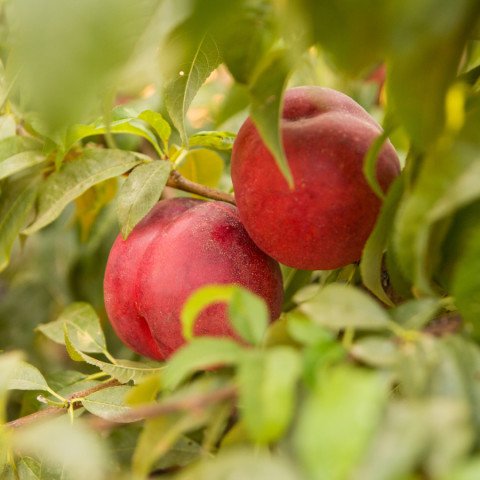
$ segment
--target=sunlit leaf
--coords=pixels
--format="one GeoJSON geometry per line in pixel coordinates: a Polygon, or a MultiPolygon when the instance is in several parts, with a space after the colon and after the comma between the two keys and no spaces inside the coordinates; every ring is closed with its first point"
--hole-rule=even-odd
{"type": "Polygon", "coordinates": [[[76,125],[70,128],[68,131],[65,144],[65,149],[68,151],[74,144],[82,139],[97,135],[103,135],[108,133],[117,134],[124,134],[135,135],[147,139],[155,149],[159,156],[162,156],[164,152],[160,147],[154,134],[142,123],[135,118],[126,118],[112,122],[107,126],[103,124],[95,125],[76,125]]]}
{"type": "Polygon", "coordinates": [[[83,302],[76,302],[67,307],[56,321],[41,325],[36,329],[57,343],[65,344],[64,335],[64,325],[68,324],[68,332],[70,340],[79,351],[90,353],[104,353],[106,349],[105,337],[101,328],[99,317],[91,305],[83,302]]]}
{"type": "Polygon", "coordinates": [[[137,117],[150,125],[158,135],[162,142],[164,151],[167,152],[168,150],[168,143],[171,133],[171,129],[170,125],[163,117],[160,113],[149,110],[145,110],[137,117]]]}
{"type": "Polygon", "coordinates": [[[187,111],[190,105],[198,91],[212,71],[218,66],[221,60],[217,45],[214,39],[207,33],[201,38],[199,43],[191,48],[186,48],[182,43],[184,40],[183,35],[181,30],[176,30],[170,40],[173,46],[168,44],[163,48],[170,48],[181,49],[178,53],[180,58],[176,65],[176,71],[172,72],[172,77],[168,78],[165,87],[165,104],[169,113],[173,123],[179,132],[184,145],[188,145],[188,141],[185,124],[185,119],[187,111]]]}
{"type": "Polygon", "coordinates": [[[217,187],[224,171],[224,162],[221,156],[215,152],[204,148],[200,148],[189,151],[182,162],[177,168],[178,172],[191,181],[214,188],[217,187]]]}
{"type": "Polygon", "coordinates": [[[232,296],[229,305],[228,314],[233,327],[240,335],[243,339],[252,344],[260,344],[264,338],[269,322],[269,313],[267,305],[263,299],[247,290],[237,287],[232,296]]]}
{"type": "Polygon", "coordinates": [[[287,347],[276,347],[263,352],[252,352],[244,356],[239,365],[238,375],[239,395],[239,405],[241,414],[251,438],[255,443],[266,444],[279,438],[288,426],[293,414],[293,407],[295,399],[295,385],[300,373],[300,359],[295,350],[287,347]]]}
{"type": "Polygon", "coordinates": [[[177,351],[167,363],[163,378],[166,389],[174,389],[196,371],[218,366],[228,366],[237,364],[243,358],[244,350],[240,345],[232,340],[225,338],[220,338],[198,337],[177,351]]]}
{"type": "Polygon", "coordinates": [[[189,139],[189,147],[203,147],[210,148],[223,151],[229,151],[232,149],[236,136],[235,134],[230,132],[214,131],[204,131],[193,134],[189,139]]]}

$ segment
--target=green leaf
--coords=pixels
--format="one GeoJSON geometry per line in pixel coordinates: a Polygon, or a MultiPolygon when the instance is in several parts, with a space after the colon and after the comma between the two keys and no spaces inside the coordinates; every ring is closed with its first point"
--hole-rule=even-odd
{"type": "Polygon", "coordinates": [[[300,480],[300,475],[284,456],[266,454],[266,453],[244,448],[242,449],[221,451],[219,455],[214,458],[199,462],[191,468],[183,470],[178,477],[178,480],[221,480],[234,478],[236,480],[264,480],[268,479],[283,480],[300,480]]]}
{"type": "Polygon", "coordinates": [[[0,140],[0,165],[3,165],[3,161],[4,161],[23,152],[30,151],[37,151],[41,149],[42,143],[38,140],[30,137],[16,136],[9,136],[0,140]]]}
{"type": "Polygon", "coordinates": [[[404,275],[414,282],[417,289],[424,294],[434,295],[431,283],[431,276],[442,259],[441,244],[444,238],[450,215],[470,202],[480,198],[480,185],[474,180],[480,172],[480,162],[478,156],[478,141],[474,126],[480,118],[478,110],[473,110],[467,117],[465,127],[455,142],[446,142],[429,154],[423,161],[414,186],[402,203],[397,213],[393,235],[393,243],[395,254],[404,275]]]}
{"type": "Polygon", "coordinates": [[[319,42],[328,54],[328,59],[344,72],[351,76],[355,76],[371,68],[383,60],[388,42],[392,18],[390,11],[392,7],[381,0],[368,0],[360,3],[353,0],[341,0],[333,2],[318,2],[314,0],[304,0],[298,3],[304,7],[303,27],[310,28],[314,40],[319,42]]]}
{"type": "Polygon", "coordinates": [[[386,198],[383,204],[375,226],[366,243],[363,251],[360,266],[360,270],[364,285],[382,301],[387,305],[391,306],[393,303],[385,292],[382,283],[382,268],[383,254],[393,227],[396,212],[403,193],[404,185],[404,177],[399,177],[394,181],[389,190],[386,198]]]}
{"type": "Polygon", "coordinates": [[[0,116],[0,141],[1,141],[7,138],[12,137],[16,135],[16,125],[15,116],[7,114],[0,116]]]}
{"type": "Polygon", "coordinates": [[[152,132],[141,122],[134,118],[126,118],[112,122],[107,126],[103,124],[85,125],[75,125],[68,130],[65,143],[65,150],[68,151],[74,144],[82,139],[92,136],[103,135],[108,133],[117,134],[128,134],[142,137],[149,141],[155,149],[158,155],[161,157],[165,154],[160,147],[156,138],[152,132]]]}
{"type": "Polygon", "coordinates": [[[90,353],[104,353],[106,350],[106,344],[104,335],[101,327],[99,318],[92,306],[90,304],[82,302],[76,302],[67,307],[56,321],[41,325],[36,328],[38,330],[56,343],[65,344],[64,331],[64,325],[68,325],[68,334],[71,342],[79,351],[90,353]]]}
{"type": "Polygon", "coordinates": [[[235,330],[248,342],[254,345],[260,345],[265,336],[269,321],[269,315],[268,308],[264,300],[260,297],[243,288],[237,287],[234,291],[230,300],[228,312],[230,320],[235,330]]]}
{"type": "Polygon", "coordinates": [[[125,240],[140,220],[146,215],[159,199],[168,180],[171,169],[171,163],[167,161],[155,161],[134,168],[122,186],[120,190],[117,202],[117,213],[121,227],[121,233],[125,240]]]}
{"type": "Polygon", "coordinates": [[[202,147],[214,149],[224,151],[231,151],[236,137],[236,134],[230,132],[214,131],[202,131],[194,133],[189,139],[189,147],[202,147]]]}
{"type": "Polygon", "coordinates": [[[87,428],[79,419],[72,424],[66,415],[49,421],[36,422],[16,432],[14,438],[15,450],[25,455],[32,455],[42,459],[42,463],[56,470],[63,471],[64,478],[71,480],[83,480],[87,477],[91,480],[107,480],[110,467],[110,455],[105,445],[95,433],[87,428]]]}
{"type": "Polygon", "coordinates": [[[394,16],[392,26],[392,47],[386,84],[388,100],[415,144],[428,148],[442,130],[445,122],[445,107],[447,92],[454,80],[464,51],[465,45],[479,13],[479,4],[474,0],[450,3],[443,5],[436,1],[425,2],[420,9],[416,1],[411,0],[404,2],[399,2],[393,12],[394,16]],[[443,60],[433,65],[425,62],[425,58],[431,58],[432,55],[439,55],[443,60]],[[422,25],[422,28],[412,29],[412,25],[422,25]],[[396,41],[400,35],[403,41],[396,41]]]}
{"type": "Polygon", "coordinates": [[[0,212],[0,271],[4,270],[8,265],[14,242],[28,219],[34,204],[38,189],[37,187],[32,185],[26,186],[21,190],[19,189],[20,185],[17,183],[9,183],[1,193],[0,212]]]}
{"type": "Polygon", "coordinates": [[[224,62],[234,78],[237,82],[247,84],[259,63],[271,47],[276,38],[275,9],[269,1],[248,0],[241,2],[236,2],[226,13],[224,24],[220,27],[218,35],[220,39],[219,44],[224,62]]]}
{"type": "MultiPolygon", "coordinates": [[[[92,414],[110,421],[114,421],[131,411],[131,407],[125,404],[125,398],[133,387],[126,386],[114,386],[116,387],[107,388],[93,393],[85,397],[82,401],[82,406],[92,414]]],[[[137,420],[129,417],[129,421],[135,421],[137,420]]]]}
{"type": "Polygon", "coordinates": [[[327,478],[331,480],[341,480],[351,477],[355,466],[367,448],[368,444],[380,421],[382,412],[388,396],[388,385],[378,373],[345,366],[332,369],[322,374],[314,391],[307,399],[300,413],[299,421],[295,433],[295,446],[297,454],[311,478],[327,478]]]}
{"type": "Polygon", "coordinates": [[[314,297],[299,305],[299,309],[313,320],[321,325],[337,330],[350,327],[371,330],[383,330],[388,329],[390,320],[386,311],[379,306],[369,295],[354,287],[335,283],[324,286],[314,297]]]}
{"type": "Polygon", "coordinates": [[[405,328],[414,329],[419,329],[423,327],[438,314],[442,307],[441,298],[423,298],[406,301],[389,312],[394,320],[405,328]]]}
{"type": "Polygon", "coordinates": [[[296,394],[296,385],[301,369],[300,357],[294,349],[287,347],[277,347],[262,351],[253,351],[243,356],[238,369],[239,403],[241,415],[251,438],[257,443],[265,444],[277,440],[285,431],[291,421],[296,394]]]}
{"type": "Polygon", "coordinates": [[[126,360],[122,360],[116,359],[116,363],[110,363],[99,360],[91,356],[77,350],[75,348],[66,338],[67,350],[72,359],[76,361],[83,361],[98,368],[112,377],[122,383],[127,383],[131,381],[135,383],[141,382],[145,378],[154,374],[158,374],[163,371],[165,367],[161,364],[154,362],[141,362],[126,360]]]}
{"type": "Polygon", "coordinates": [[[288,332],[294,340],[304,345],[316,345],[326,343],[331,343],[335,341],[335,335],[329,330],[313,322],[304,314],[297,310],[294,310],[283,314],[287,321],[287,326],[288,332]]]}
{"type": "MultiPolygon", "coordinates": [[[[12,68],[14,73],[19,69],[17,84],[22,94],[22,107],[27,111],[37,111],[48,126],[48,130],[58,131],[93,115],[98,114],[107,91],[114,91],[121,82],[121,74],[135,51],[144,45],[141,40],[158,6],[158,0],[140,0],[133,3],[128,0],[106,0],[99,3],[95,0],[73,1],[53,0],[46,4],[40,0],[20,0],[13,5],[8,17],[14,18],[16,27],[8,37],[9,45],[13,45],[12,68]]],[[[121,88],[130,88],[122,83],[121,88]]]]}
{"type": "Polygon", "coordinates": [[[453,274],[452,289],[456,305],[465,321],[471,326],[476,337],[480,337],[480,279],[478,274],[480,266],[480,223],[477,222],[465,248],[461,254],[453,274]]]}
{"type": "Polygon", "coordinates": [[[0,162],[0,180],[7,177],[33,166],[37,165],[46,161],[48,158],[36,151],[24,151],[1,161],[0,162]]]}
{"type": "Polygon", "coordinates": [[[122,174],[142,163],[134,154],[118,150],[106,150],[86,149],[79,158],[62,166],[61,170],[50,175],[47,180],[43,183],[39,193],[37,220],[22,232],[27,235],[34,233],[55,220],[69,203],[83,193],[92,186],[105,180],[122,174]]]}
{"type": "Polygon", "coordinates": [[[251,97],[251,116],[263,140],[274,157],[278,167],[287,181],[289,187],[293,187],[293,179],[281,141],[280,126],[282,98],[292,66],[286,51],[279,49],[271,52],[260,64],[249,86],[249,90],[251,97]]]}
{"type": "Polygon", "coordinates": [[[15,365],[12,371],[8,386],[9,390],[36,390],[51,391],[51,390],[45,379],[38,369],[32,365],[26,362],[20,362],[15,365]]]}
{"type": "Polygon", "coordinates": [[[185,120],[186,114],[190,105],[198,91],[210,74],[219,64],[221,60],[217,45],[211,35],[207,33],[203,36],[195,47],[191,49],[182,45],[182,39],[177,36],[181,34],[176,30],[177,37],[170,40],[176,44],[176,49],[179,49],[179,41],[182,48],[178,53],[180,57],[172,77],[167,78],[165,86],[165,105],[169,113],[173,123],[179,132],[184,145],[188,145],[188,141],[185,124],[185,120]]]}
{"type": "Polygon", "coordinates": [[[177,350],[168,362],[164,374],[163,380],[166,389],[174,389],[195,372],[199,370],[203,370],[214,367],[235,365],[242,360],[245,353],[244,349],[237,343],[232,340],[225,338],[198,337],[194,339],[188,344],[177,350]]]}
{"type": "MultiPolygon", "coordinates": [[[[15,351],[11,352],[0,354],[0,424],[5,423],[6,419],[7,393],[12,375],[13,372],[22,361],[22,353],[15,351]]],[[[2,436],[3,432],[0,428],[0,446],[3,439],[2,436]]],[[[0,455],[0,473],[2,465],[1,462],[2,459],[0,455]]]]}
{"type": "Polygon", "coordinates": [[[195,322],[202,310],[213,303],[224,302],[229,302],[233,295],[233,293],[237,287],[233,285],[207,285],[196,290],[187,300],[182,308],[181,317],[182,331],[184,338],[188,340],[192,338],[194,329],[195,322]]]}
{"type": "Polygon", "coordinates": [[[201,410],[196,412],[191,411],[180,414],[160,417],[155,419],[147,420],[137,443],[135,451],[132,459],[132,471],[141,478],[146,478],[156,462],[177,444],[184,433],[190,430],[193,430],[204,424],[208,417],[205,410],[201,410]]]}
{"type": "Polygon", "coordinates": [[[200,148],[189,151],[177,169],[180,174],[191,181],[214,188],[217,187],[224,171],[225,167],[224,161],[218,153],[204,148],[200,148]]]}
{"type": "Polygon", "coordinates": [[[377,336],[367,336],[361,338],[354,343],[349,352],[353,357],[356,360],[374,367],[385,368],[393,367],[399,359],[398,345],[396,345],[394,340],[377,336]]]}
{"type": "Polygon", "coordinates": [[[171,129],[170,125],[163,117],[160,113],[149,110],[143,110],[138,117],[139,119],[144,121],[151,126],[159,137],[162,142],[164,151],[167,152],[168,150],[168,143],[171,133],[171,129]]]}

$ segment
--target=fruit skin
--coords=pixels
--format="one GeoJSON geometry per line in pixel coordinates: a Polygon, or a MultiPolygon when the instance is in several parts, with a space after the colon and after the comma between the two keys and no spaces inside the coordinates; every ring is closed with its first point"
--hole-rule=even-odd
{"type": "MultiPolygon", "coordinates": [[[[232,154],[232,177],[237,205],[241,220],[254,242],[269,255],[288,266],[309,270],[323,270],[339,268],[360,259],[363,247],[374,226],[382,202],[370,188],[363,174],[363,159],[373,141],[381,134],[381,128],[365,110],[348,96],[331,89],[319,87],[300,87],[286,90],[281,125],[282,140],[294,181],[294,190],[290,189],[250,118],[242,125],[235,142],[232,154]]],[[[377,179],[385,192],[400,170],[400,163],[393,147],[387,140],[380,153],[377,164],[377,179]]]]}
{"type": "MultiPolygon", "coordinates": [[[[195,290],[204,285],[234,283],[242,286],[263,297],[268,304],[272,320],[279,316],[283,299],[282,280],[278,263],[259,250],[249,237],[239,220],[237,209],[229,204],[218,202],[206,202],[193,199],[177,198],[160,201],[145,218],[138,224],[126,241],[119,235],[111,250],[107,265],[104,282],[105,306],[113,327],[123,342],[138,353],[159,360],[167,358],[185,342],[182,335],[179,316],[184,303],[195,290]]],[[[227,336],[237,338],[227,318],[226,304],[213,304],[201,313],[196,323],[194,331],[195,335],[227,336]]]]}

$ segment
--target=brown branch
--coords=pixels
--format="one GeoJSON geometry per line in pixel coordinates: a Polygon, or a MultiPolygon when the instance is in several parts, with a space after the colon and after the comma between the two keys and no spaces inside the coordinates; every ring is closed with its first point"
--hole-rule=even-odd
{"type": "Polygon", "coordinates": [[[184,177],[174,169],[170,174],[170,176],[167,182],[167,186],[187,192],[199,195],[210,199],[222,201],[235,205],[235,200],[233,195],[196,183],[189,180],[184,177]]]}
{"type": "MultiPolygon", "coordinates": [[[[105,430],[122,423],[129,423],[172,413],[190,410],[197,410],[222,401],[236,398],[237,392],[235,386],[227,386],[217,390],[193,397],[177,399],[168,399],[162,402],[149,405],[140,406],[132,409],[126,413],[117,417],[114,422],[91,415],[87,421],[93,429],[100,430],[105,430]]],[[[21,418],[12,421],[5,424],[7,428],[17,429],[46,418],[57,416],[66,412],[66,408],[51,406],[44,409],[21,418]]],[[[115,379],[109,381],[75,393],[67,397],[67,401],[85,397],[102,389],[122,385],[115,379]]],[[[76,402],[71,406],[76,409],[82,407],[81,402],[76,402]]]]}
{"type": "MultiPolygon", "coordinates": [[[[73,400],[85,397],[91,394],[109,387],[122,385],[117,380],[113,379],[86,389],[76,392],[66,398],[67,402],[67,407],[62,407],[50,406],[31,414],[11,421],[5,424],[5,427],[9,428],[16,429],[42,419],[65,413],[69,403],[73,400]]],[[[76,402],[72,405],[75,410],[81,407],[81,402],[76,402]]]]}
{"type": "Polygon", "coordinates": [[[105,430],[122,423],[128,423],[184,411],[198,410],[219,402],[226,400],[234,400],[237,396],[237,390],[235,386],[229,385],[210,392],[187,398],[173,399],[167,399],[162,402],[136,407],[127,412],[116,417],[115,420],[108,420],[95,416],[91,416],[88,421],[89,425],[96,430],[105,430]]]}

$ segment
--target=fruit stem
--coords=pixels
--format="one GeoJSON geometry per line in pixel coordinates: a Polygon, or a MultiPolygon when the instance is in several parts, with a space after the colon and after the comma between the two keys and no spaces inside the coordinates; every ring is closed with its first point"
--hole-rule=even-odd
{"type": "Polygon", "coordinates": [[[214,200],[223,201],[235,205],[235,200],[233,195],[195,183],[182,176],[178,171],[174,170],[173,169],[167,182],[167,186],[190,193],[202,196],[214,200]]]}

